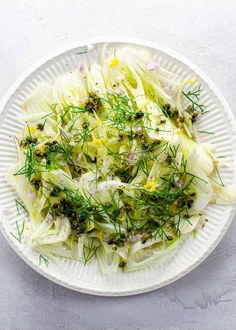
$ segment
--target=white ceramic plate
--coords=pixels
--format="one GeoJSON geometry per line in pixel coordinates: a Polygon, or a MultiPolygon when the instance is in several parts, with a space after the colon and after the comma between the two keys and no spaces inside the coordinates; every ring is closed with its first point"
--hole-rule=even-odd
{"type": "MultiPolygon", "coordinates": [[[[1,112],[0,119],[0,191],[1,217],[0,222],[2,232],[9,243],[25,262],[37,271],[49,279],[63,286],[82,292],[99,295],[112,296],[137,294],[159,288],[180,278],[192,270],[209,255],[219,242],[225,233],[233,217],[234,211],[234,206],[228,206],[212,205],[207,207],[205,214],[209,220],[206,226],[198,232],[197,239],[190,237],[184,241],[177,253],[168,261],[146,269],[130,273],[124,273],[120,272],[111,276],[103,276],[96,262],[86,266],[77,261],[62,258],[55,262],[50,261],[48,267],[43,263],[39,264],[39,255],[15,240],[11,234],[16,231],[16,220],[20,223],[25,218],[24,214],[17,214],[15,203],[16,194],[5,180],[5,171],[15,162],[16,154],[14,136],[24,126],[19,118],[22,111],[21,106],[22,101],[42,82],[52,83],[59,77],[79,67],[80,64],[86,56],[90,62],[98,59],[101,47],[108,42],[114,49],[128,44],[134,47],[141,48],[146,47],[156,54],[161,65],[169,70],[180,75],[183,79],[196,77],[203,86],[202,101],[209,111],[197,123],[199,130],[214,131],[215,135],[206,135],[205,140],[213,143],[217,148],[216,155],[225,156],[236,168],[236,126],[234,118],[226,102],[220,92],[208,78],[205,74],[181,56],[157,44],[145,41],[125,38],[101,38],[103,39],[85,40],[66,47],[49,55],[34,66],[21,76],[8,92],[2,101],[0,107],[1,112]],[[88,50],[87,54],[79,54],[88,50]]],[[[236,184],[236,173],[231,169],[224,168],[221,172],[224,182],[236,184]]]]}

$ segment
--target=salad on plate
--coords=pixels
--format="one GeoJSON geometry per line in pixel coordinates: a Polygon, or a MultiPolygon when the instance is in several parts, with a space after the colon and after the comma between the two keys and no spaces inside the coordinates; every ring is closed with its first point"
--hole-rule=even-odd
{"type": "Polygon", "coordinates": [[[62,257],[76,259],[86,264],[97,259],[104,274],[111,274],[121,269],[126,272],[146,268],[173,255],[187,235],[196,235],[198,228],[205,225],[204,210],[209,203],[231,204],[236,191],[231,187],[225,186],[219,172],[219,164],[223,161],[214,155],[214,146],[209,143],[202,143],[199,139],[200,132],[196,131],[195,122],[208,111],[201,101],[201,86],[195,79],[181,80],[179,76],[161,67],[155,57],[147,51],[127,47],[111,51],[105,47],[102,52],[100,61],[88,64],[85,60],[78,69],[55,81],[54,85],[42,84],[25,100],[22,106],[25,112],[22,118],[25,123],[24,129],[18,135],[16,139],[18,161],[7,173],[7,181],[13,186],[20,198],[20,203],[28,213],[28,221],[24,224],[23,241],[46,258],[52,260],[62,257]]]}

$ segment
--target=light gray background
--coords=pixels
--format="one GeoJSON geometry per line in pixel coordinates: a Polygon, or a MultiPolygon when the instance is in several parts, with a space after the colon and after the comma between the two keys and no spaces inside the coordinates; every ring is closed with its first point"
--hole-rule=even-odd
{"type": "MultiPolygon", "coordinates": [[[[140,0],[88,0],[8,1],[0,0],[0,98],[4,94],[16,78],[30,65],[53,49],[83,38],[107,35],[124,35],[143,38],[160,43],[173,49],[184,55],[194,62],[209,75],[222,91],[235,113],[236,97],[236,1],[204,0],[140,0]]],[[[90,296],[73,292],[50,282],[28,267],[11,249],[0,234],[0,329],[36,330],[73,329],[94,329],[98,330],[125,329],[181,330],[192,329],[217,330],[222,329],[236,329],[236,221],[234,221],[223,240],[207,260],[190,274],[173,284],[154,292],[137,296],[122,298],[106,298],[90,296]]]]}

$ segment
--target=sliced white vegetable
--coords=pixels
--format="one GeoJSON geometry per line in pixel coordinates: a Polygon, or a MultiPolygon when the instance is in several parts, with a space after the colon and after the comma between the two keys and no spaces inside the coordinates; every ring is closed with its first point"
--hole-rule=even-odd
{"type": "Polygon", "coordinates": [[[114,252],[111,247],[108,246],[107,243],[103,243],[101,247],[98,249],[97,256],[100,266],[104,275],[109,275],[117,272],[119,264],[120,258],[117,253],[114,252]],[[106,251],[103,246],[106,245],[106,251]],[[109,248],[109,253],[108,251],[109,248]]]}
{"type": "Polygon", "coordinates": [[[191,233],[197,226],[199,222],[200,218],[199,214],[194,216],[191,216],[191,217],[187,219],[183,218],[181,218],[179,224],[178,228],[180,231],[180,233],[184,235],[185,234],[191,233]]]}
{"type": "Polygon", "coordinates": [[[46,84],[42,84],[37,87],[37,88],[24,102],[22,105],[23,109],[29,114],[34,114],[45,112],[43,113],[52,112],[52,110],[51,106],[54,102],[53,103],[52,92],[52,88],[50,85],[46,84]]]}
{"type": "Polygon", "coordinates": [[[102,97],[104,97],[106,93],[106,88],[105,83],[102,72],[102,67],[99,65],[95,63],[94,63],[90,66],[90,70],[88,70],[87,66],[85,66],[87,78],[88,91],[90,92],[94,92],[98,95],[102,97]]]}
{"type": "Polygon", "coordinates": [[[67,173],[61,169],[57,169],[59,170],[53,170],[48,173],[48,179],[55,185],[61,188],[62,190],[65,186],[66,187],[75,191],[77,191],[79,188],[80,187],[78,182],[70,177],[69,177],[67,173]]]}
{"type": "Polygon", "coordinates": [[[53,244],[61,242],[65,242],[68,238],[71,232],[71,227],[70,222],[67,218],[63,217],[64,218],[57,218],[54,222],[54,227],[52,227],[52,224],[48,223],[45,220],[42,224],[42,230],[40,226],[39,228],[31,237],[34,246],[38,245],[49,244],[53,244]]]}
{"type": "Polygon", "coordinates": [[[143,120],[144,124],[144,125],[149,136],[153,139],[168,141],[172,139],[174,134],[172,125],[168,118],[165,118],[165,122],[161,124],[160,122],[164,117],[163,112],[158,108],[156,104],[151,101],[150,102],[146,104],[146,111],[147,115],[145,115],[143,120]]]}
{"type": "Polygon", "coordinates": [[[232,204],[236,199],[236,187],[231,185],[224,187],[222,187],[218,185],[218,187],[217,188],[215,184],[215,201],[217,204],[226,205],[232,204]]]}
{"type": "Polygon", "coordinates": [[[87,94],[86,89],[85,82],[83,77],[79,71],[75,71],[75,72],[68,74],[65,76],[61,78],[56,81],[53,87],[53,95],[54,103],[58,104],[62,107],[66,107],[67,105],[82,106],[84,105],[87,99],[87,94]]]}
{"type": "Polygon", "coordinates": [[[143,257],[142,259],[137,261],[134,259],[129,259],[128,257],[128,261],[126,266],[124,269],[125,272],[128,272],[146,268],[154,265],[158,262],[159,263],[163,262],[171,258],[176,252],[179,246],[180,242],[180,240],[178,240],[170,246],[166,248],[167,247],[163,247],[159,249],[155,249],[151,255],[149,253],[145,258],[145,252],[143,252],[143,257]]]}

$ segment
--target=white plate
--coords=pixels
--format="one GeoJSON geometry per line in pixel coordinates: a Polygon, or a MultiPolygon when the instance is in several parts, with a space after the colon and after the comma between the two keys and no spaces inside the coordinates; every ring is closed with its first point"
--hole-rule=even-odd
{"type": "MultiPolygon", "coordinates": [[[[216,246],[224,235],[233,217],[234,211],[234,206],[227,206],[213,205],[206,208],[205,215],[209,220],[205,227],[198,232],[197,239],[190,237],[183,243],[177,253],[167,262],[143,270],[130,273],[124,273],[120,272],[111,276],[103,276],[96,262],[86,266],[77,261],[62,258],[57,262],[50,262],[48,268],[43,262],[39,267],[39,255],[16,241],[10,233],[16,230],[16,220],[21,223],[26,215],[17,214],[15,203],[17,196],[11,187],[5,182],[5,171],[15,162],[16,154],[14,137],[24,124],[18,119],[21,112],[21,103],[40,83],[45,82],[53,83],[57,78],[78,67],[86,55],[90,62],[98,59],[100,48],[107,42],[116,48],[129,44],[138,48],[146,47],[156,54],[161,65],[171,71],[180,75],[183,79],[196,77],[203,86],[202,101],[207,107],[208,112],[197,123],[199,130],[214,131],[215,135],[207,135],[204,139],[215,144],[217,148],[217,155],[224,156],[236,167],[236,126],[234,118],[226,102],[220,92],[208,78],[208,77],[192,64],[181,56],[157,44],[145,41],[125,38],[99,38],[92,40],[85,40],[66,47],[49,55],[34,66],[21,76],[8,92],[1,103],[0,128],[0,191],[1,217],[0,222],[2,232],[9,243],[24,261],[37,271],[49,279],[59,284],[74,290],[97,295],[112,296],[137,294],[159,288],[176,280],[188,273],[203,261],[216,246]],[[87,54],[78,54],[88,49],[87,45],[94,45],[92,50],[90,46],[87,54]]],[[[227,183],[236,184],[236,173],[230,168],[221,170],[223,180],[227,183]]]]}

